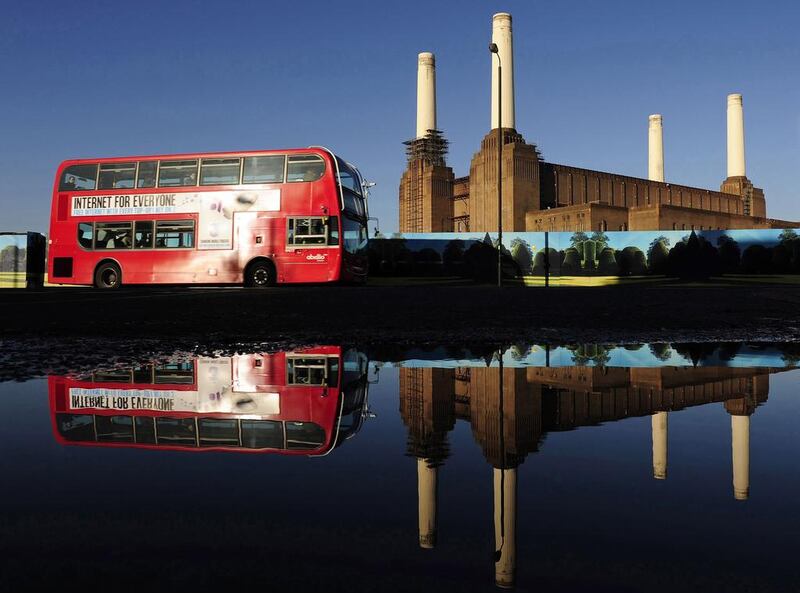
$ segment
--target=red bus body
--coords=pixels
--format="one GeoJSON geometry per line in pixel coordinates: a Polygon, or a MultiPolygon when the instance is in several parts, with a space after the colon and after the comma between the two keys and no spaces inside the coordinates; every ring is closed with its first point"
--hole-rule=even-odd
{"type": "Polygon", "coordinates": [[[360,173],[325,148],[313,147],[303,149],[170,155],[71,160],[61,163],[56,177],[51,208],[48,266],[49,283],[92,285],[99,265],[111,262],[120,268],[122,284],[224,284],[245,282],[248,267],[259,261],[268,261],[275,271],[270,283],[363,282],[367,273],[366,240],[367,209],[360,173]],[[283,170],[271,180],[265,175],[248,175],[248,166],[279,161],[283,157],[283,170]],[[195,172],[181,178],[171,171],[188,171],[174,164],[195,162],[195,172]],[[88,170],[95,166],[95,180],[85,179],[70,172],[88,170]],[[315,237],[299,236],[299,227],[319,227],[315,237]],[[109,241],[111,222],[124,230],[109,241]],[[315,167],[310,181],[303,177],[302,166],[315,167]],[[184,225],[170,236],[172,221],[184,225]],[[233,162],[239,160],[238,178],[233,162]],[[215,178],[215,167],[224,174],[215,178]]]}
{"type": "Polygon", "coordinates": [[[326,454],[360,428],[361,420],[350,423],[346,417],[349,413],[363,420],[366,403],[366,366],[357,362],[355,372],[340,347],[325,346],[288,352],[195,359],[187,362],[99,372],[84,378],[49,376],[48,383],[52,425],[56,440],[62,445],[94,446],[186,451],[230,451],[315,456],[326,454]]]}

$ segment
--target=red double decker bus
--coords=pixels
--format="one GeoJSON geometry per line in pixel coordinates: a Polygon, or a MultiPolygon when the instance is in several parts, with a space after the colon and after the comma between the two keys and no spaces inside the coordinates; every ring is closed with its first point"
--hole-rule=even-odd
{"type": "Polygon", "coordinates": [[[189,451],[236,451],[318,456],[326,454],[359,431],[367,414],[367,361],[363,354],[333,345],[271,354],[252,354],[215,358],[197,358],[192,361],[101,371],[79,378],[49,376],[49,397],[54,434],[59,444],[189,451]]]}
{"type": "Polygon", "coordinates": [[[48,264],[50,284],[83,284],[109,289],[126,284],[217,284],[238,283],[259,288],[277,283],[363,281],[367,271],[367,212],[366,185],[357,169],[321,146],[299,149],[233,153],[187,154],[64,161],[58,169],[52,199],[48,264]]]}

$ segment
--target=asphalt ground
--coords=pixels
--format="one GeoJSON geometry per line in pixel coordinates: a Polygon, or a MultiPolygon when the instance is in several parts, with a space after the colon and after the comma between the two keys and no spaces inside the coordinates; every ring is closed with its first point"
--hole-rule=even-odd
{"type": "Polygon", "coordinates": [[[410,347],[459,346],[478,350],[513,344],[537,344],[743,341],[800,342],[800,287],[791,285],[750,285],[716,286],[678,284],[653,286],[643,285],[588,288],[537,288],[478,286],[282,286],[264,289],[205,287],[126,287],[114,292],[85,288],[47,288],[39,290],[0,290],[0,379],[19,378],[104,362],[126,361],[178,352],[193,353],[268,350],[314,344],[343,344],[378,353],[388,361],[410,347]]]}

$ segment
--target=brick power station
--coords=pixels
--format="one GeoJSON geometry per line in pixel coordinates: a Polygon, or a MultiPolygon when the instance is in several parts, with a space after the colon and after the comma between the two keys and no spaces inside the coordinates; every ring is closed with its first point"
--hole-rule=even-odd
{"type": "Polygon", "coordinates": [[[492,127],[472,159],[468,176],[457,178],[445,160],[448,144],[436,121],[435,56],[427,52],[419,54],[418,62],[416,138],[406,142],[407,166],[399,187],[400,232],[496,231],[498,226],[497,183],[498,140],[502,137],[502,163],[503,229],[507,231],[558,231],[754,229],[798,227],[795,223],[767,218],[764,192],[746,177],[742,95],[729,94],[727,109],[727,143],[728,175],[717,191],[664,182],[662,115],[649,116],[649,163],[648,180],[547,162],[543,159],[535,144],[528,143],[515,127],[512,32],[510,13],[494,14],[492,38],[502,65],[501,88],[498,94],[497,69],[492,67],[492,127]]]}

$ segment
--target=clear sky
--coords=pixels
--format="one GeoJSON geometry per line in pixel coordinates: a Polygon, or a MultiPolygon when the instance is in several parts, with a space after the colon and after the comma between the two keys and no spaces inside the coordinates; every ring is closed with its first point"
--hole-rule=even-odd
{"type": "Polygon", "coordinates": [[[664,114],[666,180],[706,188],[717,188],[726,174],[726,94],[740,91],[744,96],[747,174],[767,195],[768,216],[800,220],[800,2],[793,0],[548,1],[534,0],[464,1],[217,2],[8,2],[0,26],[0,230],[47,230],[53,175],[60,160],[81,157],[328,145],[376,181],[370,208],[384,231],[397,230],[397,188],[405,163],[402,142],[415,134],[416,55],[422,50],[436,53],[439,125],[451,143],[449,162],[457,176],[468,174],[469,161],[489,127],[491,17],[494,12],[511,11],[514,25],[517,129],[552,162],[647,177],[647,115],[664,114]]]}

